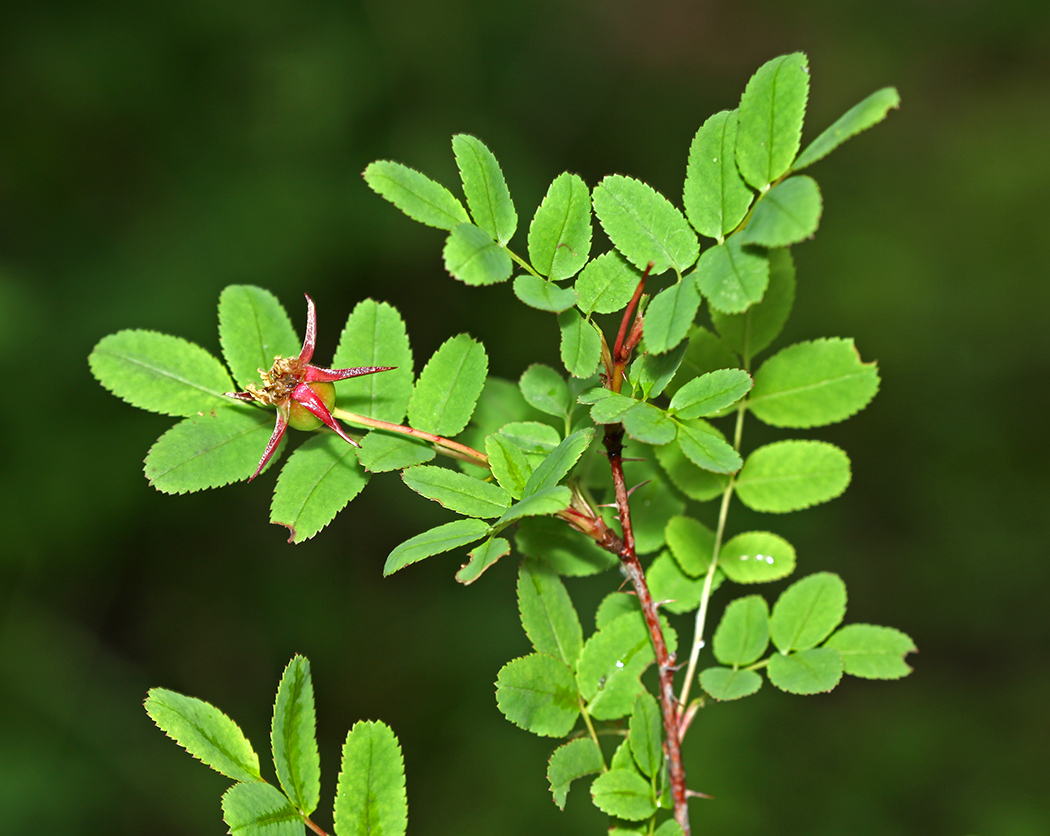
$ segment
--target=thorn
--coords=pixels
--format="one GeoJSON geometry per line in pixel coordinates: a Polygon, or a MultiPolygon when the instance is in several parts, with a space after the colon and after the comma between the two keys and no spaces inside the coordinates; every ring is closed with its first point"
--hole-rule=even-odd
{"type": "Polygon", "coordinates": [[[648,484],[652,480],[646,480],[634,486],[627,491],[627,496],[630,497],[633,492],[642,487],[648,484]]]}
{"type": "Polygon", "coordinates": [[[708,794],[696,791],[686,789],[686,797],[689,798],[695,797],[707,799],[713,799],[713,796],[708,794]]]}

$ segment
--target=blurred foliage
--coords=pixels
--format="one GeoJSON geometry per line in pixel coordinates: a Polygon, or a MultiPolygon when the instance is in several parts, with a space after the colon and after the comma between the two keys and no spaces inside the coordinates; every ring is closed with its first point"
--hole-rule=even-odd
{"type": "Polygon", "coordinates": [[[866,414],[829,434],[852,455],[856,476],[844,499],[782,523],[805,571],[832,569],[850,583],[850,621],[876,619],[902,627],[921,647],[905,683],[850,682],[823,699],[797,700],[769,689],[745,706],[719,704],[702,712],[685,749],[691,786],[716,797],[692,806],[697,831],[745,834],[1044,834],[1049,831],[1050,667],[1047,392],[1050,357],[1045,231],[1050,190],[1050,8],[1044,2],[703,2],[406,0],[45,2],[0,7],[0,344],[18,387],[8,400],[0,498],[6,522],[0,565],[0,802],[9,832],[220,834],[219,778],[195,767],[153,727],[140,705],[149,685],[180,689],[224,706],[252,737],[265,737],[272,684],[294,651],[310,654],[318,686],[323,774],[335,776],[341,736],[360,717],[387,721],[404,744],[413,833],[601,833],[602,818],[580,797],[558,813],[543,777],[549,747],[499,717],[491,683],[508,654],[527,649],[513,606],[513,562],[465,590],[440,558],[381,581],[381,562],[394,543],[442,518],[388,478],[376,484],[317,539],[294,549],[266,518],[267,486],[255,483],[204,496],[162,497],[146,485],[139,463],[166,420],[127,408],[91,381],[84,358],[98,337],[127,326],[177,333],[216,350],[214,311],[219,289],[237,281],[269,286],[291,306],[308,290],[329,313],[318,356],[334,350],[340,317],[365,295],[395,302],[406,317],[417,357],[427,357],[448,335],[467,330],[487,345],[495,373],[515,379],[531,361],[557,362],[553,319],[515,304],[510,321],[475,322],[474,310],[510,301],[510,286],[466,289],[442,273],[439,233],[407,222],[366,188],[358,173],[374,158],[397,158],[454,183],[451,134],[478,134],[500,157],[519,206],[536,205],[552,176],[568,168],[589,181],[619,171],[678,196],[691,134],[710,113],[732,105],[761,61],[799,48],[808,52],[815,82],[807,122],[816,132],[868,92],[891,83],[901,89],[902,110],[819,165],[827,212],[816,241],[796,247],[799,295],[785,343],[827,334],[849,336],[880,365],[884,388],[866,414]]]}

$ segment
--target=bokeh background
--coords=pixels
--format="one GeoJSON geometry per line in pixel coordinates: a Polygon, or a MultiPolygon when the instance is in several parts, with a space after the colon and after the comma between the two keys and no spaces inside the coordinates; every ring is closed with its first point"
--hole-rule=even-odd
{"type": "MultiPolygon", "coordinates": [[[[803,569],[841,572],[851,592],[848,620],[897,625],[919,643],[915,674],[898,684],[848,679],[830,695],[800,699],[767,687],[754,698],[703,710],[686,746],[690,784],[717,799],[692,803],[695,833],[1042,836],[1050,832],[1050,582],[1048,457],[1050,141],[1050,4],[1015,0],[802,2],[367,0],[186,0],[43,2],[0,5],[0,345],[6,369],[0,487],[0,830],[7,833],[223,834],[218,797],[229,782],[194,762],[155,729],[140,706],[148,687],[159,684],[218,703],[265,752],[271,701],[283,665],[297,651],[313,660],[325,793],[318,821],[328,826],[341,740],[355,719],[382,718],[399,733],[407,763],[411,834],[600,834],[605,821],[575,789],[563,814],[552,805],[543,771],[553,742],[528,736],[498,715],[491,684],[503,662],[528,650],[513,607],[514,562],[508,560],[467,590],[454,583],[455,557],[437,557],[383,581],[380,565],[392,545],[444,517],[389,476],[374,483],[317,539],[295,548],[267,520],[270,478],[208,494],[170,497],[153,492],[140,473],[144,452],[172,420],[127,408],[91,380],[85,357],[100,336],[130,326],[178,334],[218,351],[214,307],[225,284],[248,282],[272,288],[302,324],[304,290],[321,306],[319,358],[330,355],[351,306],[366,295],[396,303],[406,318],[418,362],[450,335],[467,330],[486,344],[494,373],[514,380],[531,361],[557,362],[553,319],[509,302],[510,286],[468,290],[443,273],[440,232],[411,223],[368,190],[358,174],[374,158],[396,158],[454,185],[451,133],[478,134],[499,156],[525,223],[553,177],[568,168],[592,184],[609,172],[638,176],[677,201],[691,134],[711,112],[734,106],[750,74],[766,59],[800,48],[809,54],[813,80],[806,136],[810,138],[863,96],[887,84],[899,87],[903,108],[814,167],[826,201],[818,238],[795,248],[800,280],[796,311],[783,340],[852,335],[866,358],[879,358],[883,391],[860,417],[820,434],[849,449],[855,480],[842,500],[771,524],[796,542],[803,569]]],[[[586,618],[615,578],[571,583],[586,618]]]]}

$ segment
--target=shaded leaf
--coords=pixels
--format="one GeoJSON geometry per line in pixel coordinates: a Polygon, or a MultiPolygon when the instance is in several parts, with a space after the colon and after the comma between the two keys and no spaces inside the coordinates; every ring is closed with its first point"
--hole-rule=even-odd
{"type": "Polygon", "coordinates": [[[771,444],[758,448],[749,455],[736,480],[736,492],[741,501],[752,510],[779,513],[790,512],[833,499],[843,493],[850,481],[850,463],[847,454],[836,446],[824,442],[791,440],[771,444]]]}
{"type": "Polygon", "coordinates": [[[467,425],[485,383],[488,367],[487,355],[483,346],[465,333],[446,340],[430,359],[419,376],[408,405],[408,421],[413,428],[449,438],[459,433],[467,425]]]}
{"type": "MultiPolygon", "coordinates": [[[[693,578],[684,573],[669,551],[665,550],[659,554],[646,571],[646,578],[653,600],[660,602],[661,609],[676,614],[694,611],[700,603],[704,582],[704,577],[693,578]]],[[[712,586],[713,590],[720,585],[721,573],[718,573],[712,586]]]]}
{"type": "Polygon", "coordinates": [[[841,679],[843,672],[843,662],[837,651],[830,648],[815,648],[788,655],[774,654],[769,661],[767,672],[770,682],[779,689],[793,694],[808,695],[831,691],[841,679]]]}
{"type": "Polygon", "coordinates": [[[656,448],[655,452],[657,460],[673,485],[690,499],[703,502],[720,495],[728,482],[728,476],[711,472],[698,466],[685,456],[679,444],[669,444],[656,448]]]}
{"type": "Polygon", "coordinates": [[[576,274],[587,261],[591,245],[590,192],[585,182],[577,174],[563,173],[552,182],[530,225],[528,237],[529,258],[536,270],[553,281],[558,281],[576,274]]]}
{"type": "Polygon", "coordinates": [[[398,163],[390,161],[377,161],[368,165],[362,175],[370,188],[395,206],[412,219],[429,226],[450,230],[459,224],[469,222],[469,217],[463,206],[447,189],[420,172],[398,163]]]}
{"type": "Polygon", "coordinates": [[[466,134],[459,134],[452,137],[452,146],[470,212],[476,224],[502,246],[513,237],[517,224],[517,215],[502,171],[496,158],[480,139],[466,134]]]}
{"type": "Polygon", "coordinates": [[[576,304],[577,296],[573,289],[560,287],[553,282],[528,274],[523,274],[516,277],[513,284],[514,292],[518,299],[526,305],[539,310],[559,313],[568,309],[576,304]]]}
{"type": "Polygon", "coordinates": [[[734,235],[725,242],[707,250],[700,259],[695,274],[696,284],[714,311],[731,314],[745,311],[752,305],[761,301],[767,289],[770,269],[768,260],[764,252],[755,248],[745,246],[740,235],[734,235]]]}
{"type": "Polygon", "coordinates": [[[819,572],[804,577],[787,588],[779,597],[774,605],[770,621],[771,640],[781,652],[808,650],[819,644],[830,635],[841,622],[846,610],[846,587],[839,576],[829,572],[819,572]]]}
{"type": "Polygon", "coordinates": [[[729,445],[715,428],[701,420],[685,421],[676,422],[678,426],[677,442],[685,456],[698,466],[716,473],[732,473],[740,470],[742,461],[738,453],[729,445]]]}
{"type": "Polygon", "coordinates": [[[271,731],[272,750],[277,774],[282,788],[298,809],[308,816],[318,807],[320,788],[320,764],[317,744],[314,696],[309,660],[297,654],[289,663],[282,676],[275,702],[271,731]]]}
{"type": "Polygon", "coordinates": [[[446,269],[453,277],[473,286],[486,285],[503,282],[510,278],[513,271],[513,265],[510,257],[506,250],[492,238],[488,232],[472,224],[464,223],[453,228],[446,240],[443,250],[443,258],[446,269]]]}
{"type": "Polygon", "coordinates": [[[819,160],[850,138],[883,120],[890,109],[899,108],[900,98],[896,89],[888,87],[879,90],[867,97],[849,110],[816,138],[799,156],[792,167],[795,172],[819,160]]]}
{"type": "Polygon", "coordinates": [[[572,730],[580,711],[579,696],[572,670],[561,660],[545,654],[535,653],[508,662],[498,673],[496,695],[498,708],[511,723],[540,736],[563,737],[572,730]]]}
{"type": "Polygon", "coordinates": [[[686,278],[678,283],[661,291],[652,299],[645,312],[644,327],[646,346],[649,351],[659,354],[670,351],[686,338],[698,311],[701,297],[692,278],[686,278]]]}
{"type": "Polygon", "coordinates": [[[798,52],[776,58],[761,66],[747,84],[738,109],[738,125],[736,141],[736,161],[743,178],[755,189],[762,191],[789,170],[798,152],[809,89],[808,63],[805,54],[798,52]]]}
{"type": "Polygon", "coordinates": [[[762,676],[755,671],[743,669],[734,670],[730,668],[720,667],[711,667],[702,671],[699,678],[701,686],[713,698],[720,701],[727,701],[739,699],[757,692],[762,684],[762,676]]]}
{"type": "Polygon", "coordinates": [[[339,836],[404,836],[407,824],[407,802],[403,759],[400,745],[392,730],[380,721],[359,721],[350,729],[343,747],[340,773],[338,778],[334,808],[335,829],[339,836]]]}
{"type": "Polygon", "coordinates": [[[562,582],[550,564],[536,559],[525,559],[519,571],[517,587],[518,604],[522,625],[535,651],[560,659],[574,670],[583,645],[582,630],[577,613],[562,582]]]}
{"type": "Polygon", "coordinates": [[[739,235],[742,242],[767,247],[786,247],[812,237],[816,232],[822,212],[822,197],[816,181],[805,175],[789,177],[768,191],[755,207],[748,223],[739,235]]]}
{"type": "Polygon", "coordinates": [[[410,564],[430,556],[448,551],[471,543],[481,539],[489,533],[489,524],[477,519],[462,519],[438,526],[413,537],[397,546],[389,555],[384,566],[383,575],[387,576],[410,564]]]}
{"type": "Polygon", "coordinates": [[[865,624],[852,624],[843,627],[830,636],[823,646],[837,651],[842,660],[845,673],[868,679],[896,679],[908,675],[913,669],[903,660],[907,654],[916,652],[917,648],[909,636],[894,628],[865,624]]]}
{"type": "Polygon", "coordinates": [[[591,737],[581,737],[567,742],[554,751],[548,764],[547,775],[555,803],[560,809],[564,810],[567,794],[572,782],[578,778],[602,771],[604,766],[601,750],[591,737]]]}
{"type": "Polygon", "coordinates": [[[583,538],[561,520],[542,517],[524,519],[517,527],[515,537],[516,548],[523,554],[543,560],[549,564],[560,576],[587,576],[606,570],[617,563],[617,558],[588,538],[583,538]]]}
{"type": "Polygon", "coordinates": [[[273,294],[263,288],[247,285],[230,285],[221,292],[219,303],[219,335],[224,357],[239,387],[243,390],[248,383],[260,384],[260,370],[269,370],[277,356],[294,357],[300,353],[301,343],[285,309],[273,294]]]}
{"type": "Polygon", "coordinates": [[[776,249],[767,252],[769,267],[769,282],[761,301],[751,305],[743,314],[727,314],[711,309],[711,320],[727,345],[743,356],[752,357],[768,347],[781,332],[793,306],[796,286],[794,264],[789,249],[776,249]]]}
{"type": "Polygon", "coordinates": [[[659,354],[648,351],[648,346],[643,344],[643,352],[630,367],[628,375],[629,380],[640,392],[641,398],[646,400],[659,396],[674,377],[684,358],[688,347],[688,342],[684,340],[667,353],[659,354]]]}
{"type": "Polygon", "coordinates": [[[653,789],[649,782],[633,771],[614,769],[601,774],[592,782],[591,789],[592,798],[596,807],[606,814],[631,821],[639,821],[647,818],[654,814],[657,808],[653,789]]]}

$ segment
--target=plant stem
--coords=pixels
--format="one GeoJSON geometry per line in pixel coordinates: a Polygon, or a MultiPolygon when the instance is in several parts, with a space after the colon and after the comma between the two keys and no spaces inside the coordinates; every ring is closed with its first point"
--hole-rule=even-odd
{"type": "Polygon", "coordinates": [[[489,467],[488,459],[486,455],[463,444],[426,432],[402,425],[394,424],[354,413],[338,408],[333,408],[330,413],[334,416],[350,423],[398,433],[426,441],[432,444],[438,452],[487,468],[489,467]]]}
{"type": "Polygon", "coordinates": [[[304,824],[312,830],[319,836],[328,836],[328,834],[308,817],[309,816],[304,816],[304,824]]]}

